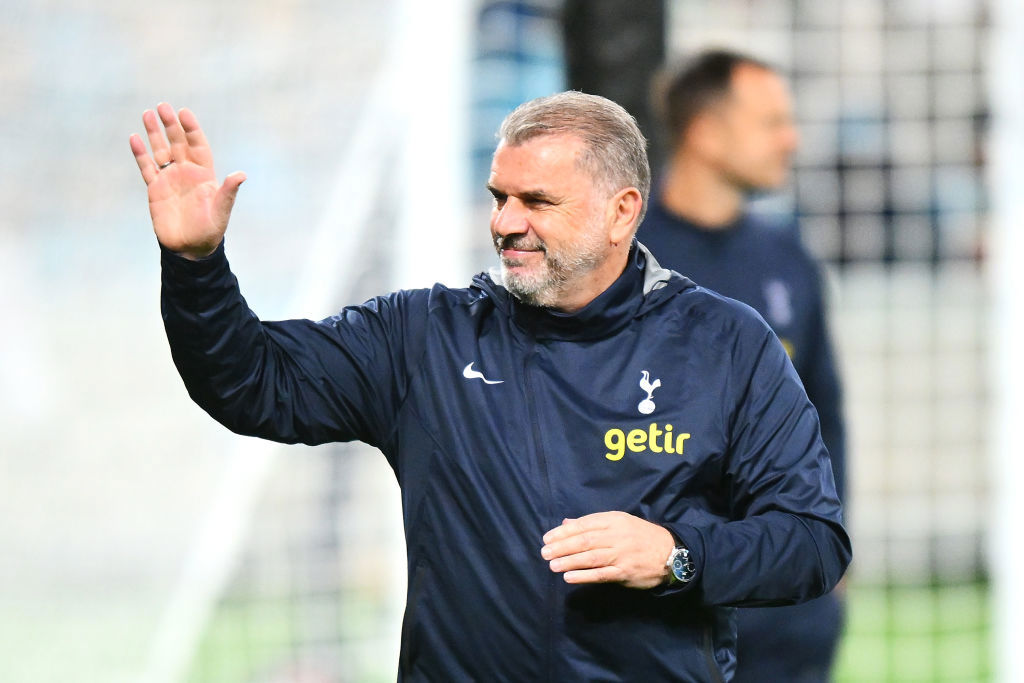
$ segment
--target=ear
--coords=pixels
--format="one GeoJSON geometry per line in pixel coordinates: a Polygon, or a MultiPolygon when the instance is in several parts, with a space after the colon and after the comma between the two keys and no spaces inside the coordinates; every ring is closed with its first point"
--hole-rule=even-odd
{"type": "Polygon", "coordinates": [[[609,241],[613,244],[620,244],[630,239],[633,234],[642,208],[643,200],[639,190],[633,187],[629,187],[621,190],[609,199],[608,206],[609,241]]]}
{"type": "Polygon", "coordinates": [[[686,133],[686,144],[702,158],[717,158],[721,152],[723,128],[724,123],[718,111],[707,110],[695,116],[690,125],[689,129],[686,133]]]}

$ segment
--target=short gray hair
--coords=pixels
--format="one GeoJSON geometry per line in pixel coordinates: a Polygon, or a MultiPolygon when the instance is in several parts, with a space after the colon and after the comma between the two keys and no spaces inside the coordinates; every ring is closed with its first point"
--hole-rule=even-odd
{"type": "Polygon", "coordinates": [[[505,118],[498,131],[499,140],[509,145],[519,145],[539,136],[564,134],[576,136],[584,142],[584,150],[579,160],[580,165],[612,194],[626,187],[635,187],[642,195],[642,204],[637,226],[642,221],[647,208],[651,182],[650,168],[646,150],[646,141],[635,120],[624,108],[609,99],[576,91],[567,91],[529,101],[520,105],[505,118]]]}

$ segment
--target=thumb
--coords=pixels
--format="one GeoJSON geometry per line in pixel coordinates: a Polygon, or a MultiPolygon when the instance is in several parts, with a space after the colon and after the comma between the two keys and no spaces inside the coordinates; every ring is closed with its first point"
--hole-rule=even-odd
{"type": "Polygon", "coordinates": [[[218,221],[222,225],[226,226],[241,184],[246,180],[246,176],[244,172],[238,171],[228,175],[214,197],[213,208],[218,221]]]}

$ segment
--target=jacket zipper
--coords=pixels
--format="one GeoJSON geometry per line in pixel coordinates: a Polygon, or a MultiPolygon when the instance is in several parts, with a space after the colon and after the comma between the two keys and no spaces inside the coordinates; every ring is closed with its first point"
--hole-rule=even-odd
{"type": "MultiPolygon", "coordinates": [[[[530,419],[533,439],[536,449],[538,465],[547,495],[546,515],[549,520],[554,519],[553,506],[553,496],[547,462],[539,427],[539,421],[535,405],[529,398],[535,395],[532,389],[530,371],[531,361],[535,360],[538,354],[535,341],[530,351],[526,354],[523,364],[523,375],[525,395],[525,402],[528,408],[530,419]]],[[[553,572],[549,572],[547,593],[548,615],[548,633],[544,640],[546,646],[547,680],[554,681],[554,657],[556,629],[556,620],[558,608],[556,597],[557,592],[555,581],[559,578],[553,572]]]]}

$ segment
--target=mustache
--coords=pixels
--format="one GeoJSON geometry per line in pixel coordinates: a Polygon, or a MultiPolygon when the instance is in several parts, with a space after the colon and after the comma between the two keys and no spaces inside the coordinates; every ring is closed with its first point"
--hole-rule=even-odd
{"type": "Polygon", "coordinates": [[[515,250],[539,250],[546,253],[546,246],[543,241],[536,238],[532,238],[526,235],[516,234],[515,235],[495,236],[493,242],[495,247],[499,252],[506,249],[515,250]]]}

